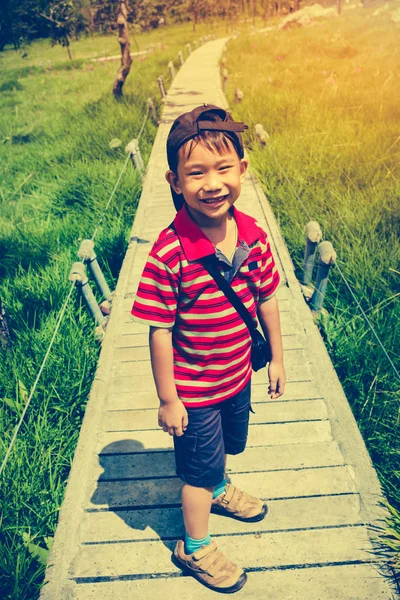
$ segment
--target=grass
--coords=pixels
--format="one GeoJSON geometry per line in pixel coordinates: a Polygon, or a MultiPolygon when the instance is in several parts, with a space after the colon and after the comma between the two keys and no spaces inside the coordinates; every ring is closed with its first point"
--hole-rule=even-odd
{"type": "MultiPolygon", "coordinates": [[[[51,48],[49,41],[39,41],[28,48],[28,59],[11,50],[0,54],[0,162],[2,173],[0,188],[0,296],[6,309],[12,337],[11,351],[0,348],[0,462],[4,455],[53,333],[58,314],[70,288],[68,274],[81,240],[92,235],[126,158],[123,148],[140,131],[147,106],[147,98],[152,97],[159,112],[157,77],[166,72],[168,63],[186,43],[210,32],[202,25],[195,34],[189,25],[165,29],[137,38],[141,49],[154,42],[157,48],[147,56],[135,59],[121,101],[114,100],[111,91],[118,64],[114,62],[92,62],[87,58],[104,53],[119,54],[116,36],[86,38],[72,45],[73,62],[69,62],[62,47],[51,48]],[[121,139],[121,148],[110,148],[110,140],[121,139]]],[[[54,346],[1,479],[0,532],[0,596],[6,600],[32,600],[38,597],[45,566],[47,550],[54,532],[99,352],[93,333],[94,325],[74,292],[69,304],[54,346]]],[[[115,287],[134,217],[142,182],[129,164],[96,238],[96,252],[111,288],[115,287]]],[[[156,130],[157,124],[150,118],[146,123],[140,142],[142,155],[147,162],[156,130]]]]}
{"type": "MultiPolygon", "coordinates": [[[[372,17],[375,8],[344,11],[341,18],[317,23],[313,27],[274,31],[254,36],[241,36],[229,43],[226,59],[230,75],[228,93],[231,107],[236,86],[244,92],[242,104],[234,106],[234,114],[250,126],[247,137],[252,163],[260,178],[281,228],[299,277],[303,260],[306,224],[310,219],[319,221],[325,239],[332,241],[338,256],[338,264],[399,371],[400,332],[398,325],[400,317],[400,168],[400,110],[398,100],[400,93],[398,34],[400,29],[390,19],[390,12],[372,17]],[[261,123],[270,136],[265,149],[258,145],[254,133],[255,123],[261,123]]],[[[385,492],[394,509],[400,509],[399,380],[365,321],[337,269],[332,268],[325,305],[329,315],[320,317],[319,324],[335,367],[352,408],[385,492]]],[[[398,513],[392,512],[392,526],[397,533],[396,552],[400,555],[398,513]]]]}

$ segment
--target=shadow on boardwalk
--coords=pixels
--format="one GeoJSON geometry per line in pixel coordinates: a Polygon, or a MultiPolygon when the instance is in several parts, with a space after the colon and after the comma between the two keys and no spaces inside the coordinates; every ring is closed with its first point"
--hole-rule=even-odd
{"type": "Polygon", "coordinates": [[[98,480],[97,487],[90,502],[100,508],[91,510],[112,511],[131,531],[131,540],[149,541],[159,540],[172,552],[177,539],[183,537],[184,528],[180,498],[182,483],[175,474],[174,454],[170,447],[153,449],[145,448],[141,442],[131,439],[115,442],[104,447],[98,459],[103,471],[98,480]]]}

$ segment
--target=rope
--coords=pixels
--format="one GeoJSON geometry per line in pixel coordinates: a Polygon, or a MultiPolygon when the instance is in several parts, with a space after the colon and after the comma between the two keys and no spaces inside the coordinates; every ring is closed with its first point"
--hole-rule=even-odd
{"type": "MultiPolygon", "coordinates": [[[[371,330],[383,351],[389,362],[397,378],[400,380],[400,374],[390,357],[386,349],[382,343],[372,324],[365,313],[344,274],[336,261],[335,265],[342,279],[349,291],[353,299],[356,303],[365,321],[371,330]]],[[[295,196],[303,208],[309,220],[313,220],[306,207],[300,197],[297,193],[289,178],[283,168],[280,164],[275,154],[272,150],[269,143],[266,143],[270,152],[284,176],[295,196]]]]}
{"type": "Polygon", "coordinates": [[[99,220],[99,222],[93,233],[91,240],[94,241],[96,235],[104,219],[105,215],[114,196],[123,174],[127,166],[128,162],[130,158],[130,153],[128,153],[128,155],[124,164],[122,168],[116,183],[113,189],[106,205],[99,220]]]}
{"type": "Polygon", "coordinates": [[[148,104],[147,109],[147,111],[145,117],[144,117],[142,125],[139,133],[137,139],[139,141],[144,129],[146,123],[149,116],[150,111],[150,107],[148,104]]]}
{"type": "Polygon", "coordinates": [[[398,379],[400,380],[400,374],[391,359],[389,355],[378,336],[373,326],[369,320],[366,314],[352,290],[348,282],[340,268],[336,262],[336,266],[342,278],[353,298],[361,312],[365,320],[368,324],[372,331],[376,339],[381,347],[393,369],[398,379]]]}
{"type": "MultiPolygon", "coordinates": [[[[69,301],[76,283],[73,282],[66,299],[60,311],[52,337],[30,393],[13,435],[0,468],[0,477],[4,469],[8,460],[27,411],[49,356],[66,310],[69,301]]],[[[131,155],[129,152],[126,161],[125,161],[118,178],[100,218],[98,225],[95,229],[91,239],[94,240],[97,232],[101,225],[106,213],[115,194],[131,155]]],[[[140,131],[137,138],[139,140],[142,134],[150,112],[150,106],[148,106],[140,131]]]]}
{"type": "Polygon", "coordinates": [[[1,466],[0,469],[0,475],[2,474],[11,452],[17,437],[17,435],[22,424],[23,420],[35,391],[43,370],[45,366],[63,318],[75,285],[73,282],[66,299],[60,311],[59,315],[53,335],[38,373],[25,406],[15,430],[1,466]]]}
{"type": "MultiPolygon", "coordinates": [[[[295,196],[296,197],[303,208],[307,216],[310,221],[313,220],[308,211],[307,208],[297,193],[290,180],[283,168],[280,164],[269,143],[267,141],[267,146],[276,163],[282,172],[286,180],[293,192],[295,196]]],[[[304,227],[303,230],[304,232],[304,227]]]]}

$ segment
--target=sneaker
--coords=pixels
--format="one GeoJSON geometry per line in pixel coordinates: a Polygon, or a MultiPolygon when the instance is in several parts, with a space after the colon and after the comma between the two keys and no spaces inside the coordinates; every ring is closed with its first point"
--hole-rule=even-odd
{"type": "Polygon", "coordinates": [[[229,516],[242,521],[249,522],[256,522],[262,520],[267,513],[268,509],[267,505],[257,498],[248,494],[244,491],[229,483],[226,486],[226,491],[215,499],[212,504],[211,511],[213,513],[229,516]]]}
{"type": "Polygon", "coordinates": [[[174,551],[173,556],[178,566],[182,567],[207,587],[215,591],[223,593],[233,593],[241,589],[246,582],[247,578],[246,573],[231,561],[219,550],[214,540],[210,545],[203,546],[195,552],[189,555],[185,554],[184,542],[179,539],[174,551]]]}

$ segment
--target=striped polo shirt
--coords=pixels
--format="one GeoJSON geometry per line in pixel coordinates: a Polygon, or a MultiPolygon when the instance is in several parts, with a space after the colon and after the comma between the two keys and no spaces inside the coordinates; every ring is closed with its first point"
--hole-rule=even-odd
{"type": "Polygon", "coordinates": [[[237,223],[238,235],[237,248],[231,264],[214,246],[192,219],[185,206],[176,215],[173,224],[162,231],[152,248],[142,274],[132,312],[136,321],[153,327],[172,328],[175,382],[178,395],[186,407],[206,406],[227,400],[242,390],[251,378],[251,336],[244,322],[208,272],[199,261],[207,256],[216,254],[222,272],[253,317],[257,321],[257,305],[273,296],[278,286],[280,279],[266,234],[253,218],[232,207],[231,211],[237,223]]]}

